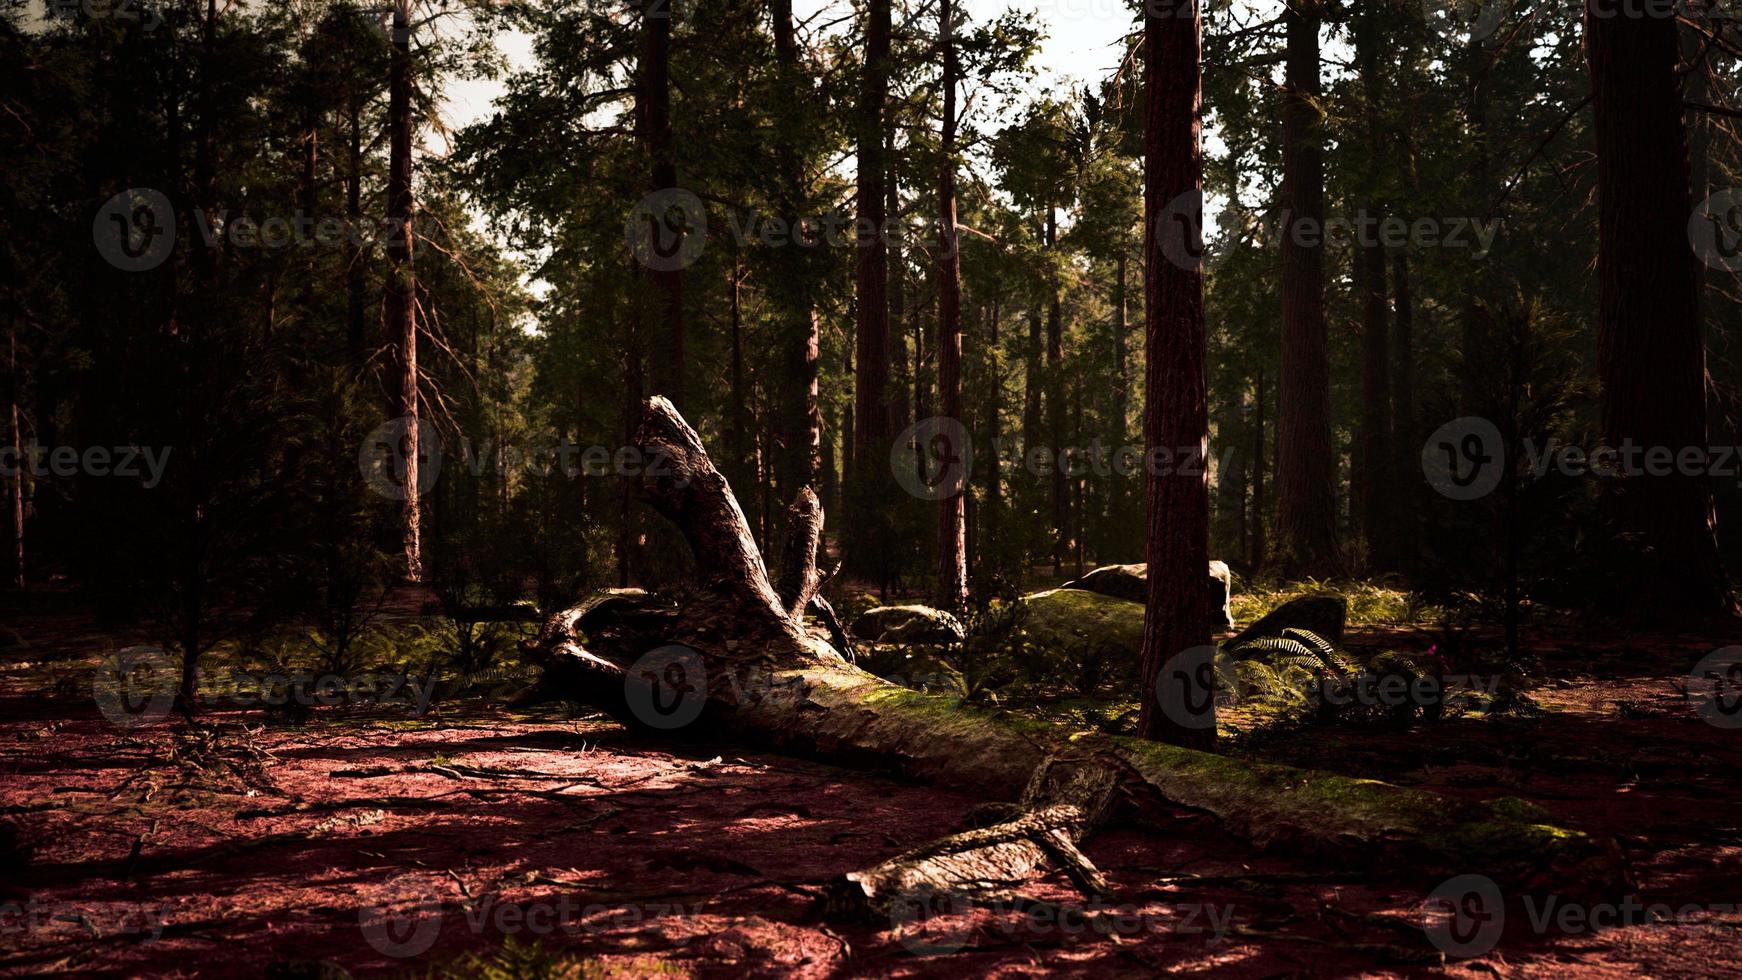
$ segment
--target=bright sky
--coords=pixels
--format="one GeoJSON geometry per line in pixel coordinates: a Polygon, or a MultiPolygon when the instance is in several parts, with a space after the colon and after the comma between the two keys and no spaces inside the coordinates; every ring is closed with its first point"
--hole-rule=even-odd
{"type": "MultiPolygon", "coordinates": [[[[1124,0],[964,0],[963,6],[972,22],[987,22],[1008,9],[1037,11],[1042,27],[1048,34],[1036,63],[1041,70],[1036,89],[1096,82],[1117,67],[1122,52],[1118,40],[1134,26],[1133,14],[1124,0]]],[[[454,129],[489,115],[491,101],[505,91],[501,81],[471,80],[450,83],[446,95],[446,120],[454,129]]],[[[511,31],[498,36],[497,43],[514,68],[526,67],[532,61],[531,38],[511,31]]],[[[839,10],[842,16],[851,5],[844,0],[795,0],[794,17],[803,24],[824,8],[839,10]]],[[[834,18],[826,13],[813,21],[818,24],[834,18]]]]}

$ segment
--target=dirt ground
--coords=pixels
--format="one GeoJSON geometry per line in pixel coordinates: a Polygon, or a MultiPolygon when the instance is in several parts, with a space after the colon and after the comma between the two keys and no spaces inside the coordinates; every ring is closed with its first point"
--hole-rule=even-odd
{"type": "Polygon", "coordinates": [[[63,616],[11,626],[37,642],[0,648],[0,814],[15,841],[1,849],[0,973],[138,976],[482,975],[481,956],[513,975],[636,976],[1148,976],[1162,971],[1223,976],[1725,976],[1742,972],[1742,780],[1742,732],[1702,721],[1682,689],[1691,665],[1719,645],[1710,637],[1529,635],[1546,666],[1540,721],[1503,723],[1460,717],[1398,730],[1307,731],[1264,750],[1281,760],[1382,778],[1468,799],[1513,795],[1543,806],[1564,825],[1616,838],[1633,866],[1641,908],[1520,907],[1512,896],[1449,917],[1433,882],[1395,865],[1328,864],[1291,853],[1258,853],[1202,815],[1180,811],[1164,828],[1104,831],[1085,848],[1118,888],[1114,903],[1087,903],[1058,875],[1043,875],[993,908],[901,910],[888,921],[829,925],[815,912],[822,883],[958,828],[974,798],[867,773],[731,747],[639,741],[600,719],[510,714],[481,701],[439,705],[423,720],[402,705],[320,707],[303,725],[270,724],[259,709],[213,712],[204,735],[174,723],[119,730],[94,705],[84,656],[125,642],[63,616]],[[44,663],[82,672],[57,690],[40,690],[44,663]]]}

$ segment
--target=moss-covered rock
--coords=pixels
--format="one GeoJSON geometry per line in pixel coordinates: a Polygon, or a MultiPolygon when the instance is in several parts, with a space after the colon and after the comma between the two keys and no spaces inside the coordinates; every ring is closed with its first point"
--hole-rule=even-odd
{"type": "Polygon", "coordinates": [[[1089,695],[1106,686],[1134,683],[1139,664],[1145,606],[1083,589],[1060,588],[1025,596],[1012,635],[1004,639],[1004,648],[1030,682],[1064,686],[1089,695]]]}
{"type": "MultiPolygon", "coordinates": [[[[1110,565],[1095,569],[1077,580],[1066,584],[1064,588],[1083,590],[1138,603],[1147,603],[1147,564],[1110,565]]],[[[1212,616],[1212,625],[1230,629],[1234,624],[1230,605],[1232,594],[1232,571],[1225,561],[1213,560],[1209,563],[1206,583],[1212,616]]]]}
{"type": "Polygon", "coordinates": [[[923,605],[904,605],[902,606],[873,608],[860,615],[853,625],[853,635],[863,641],[896,644],[930,644],[937,645],[959,643],[965,638],[965,629],[956,617],[947,612],[923,605]]]}

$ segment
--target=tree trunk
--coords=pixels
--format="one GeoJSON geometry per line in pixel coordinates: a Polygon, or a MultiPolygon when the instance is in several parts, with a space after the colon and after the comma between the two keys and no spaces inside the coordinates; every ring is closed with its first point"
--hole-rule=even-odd
{"type": "Polygon", "coordinates": [[[746,441],[749,437],[751,422],[745,383],[741,297],[743,273],[742,260],[735,254],[729,280],[729,329],[730,349],[727,439],[727,469],[732,478],[743,484],[746,479],[746,441]]]}
{"type": "MultiPolygon", "coordinates": [[[[944,419],[956,422],[957,427],[944,434],[947,441],[960,431],[963,419],[961,381],[962,346],[959,243],[956,222],[955,154],[956,150],[956,86],[959,73],[954,38],[954,0],[939,0],[939,22],[943,67],[943,109],[938,198],[939,215],[938,276],[939,318],[937,339],[939,414],[944,419]]],[[[967,607],[966,529],[965,510],[968,473],[962,472],[959,487],[940,486],[938,525],[938,572],[937,595],[940,608],[956,612],[967,607]]],[[[966,446],[943,446],[944,461],[960,460],[966,446]]]]}
{"type": "Polygon", "coordinates": [[[24,485],[27,468],[24,463],[20,401],[21,403],[22,382],[18,359],[17,340],[19,315],[15,311],[11,321],[9,333],[8,382],[8,440],[15,469],[9,481],[10,553],[12,568],[12,585],[21,592],[25,587],[25,530],[24,485]]]}
{"type": "MultiPolygon", "coordinates": [[[[650,191],[659,192],[678,187],[670,113],[670,61],[673,6],[668,0],[644,0],[642,41],[637,96],[638,123],[650,163],[650,191]]],[[[679,404],[683,404],[686,369],[681,270],[660,265],[648,271],[653,293],[650,304],[658,322],[653,336],[660,337],[660,351],[649,363],[654,390],[679,404]]]]}
{"type": "Polygon", "coordinates": [[[1409,573],[1415,567],[1416,545],[1416,488],[1420,485],[1411,477],[1417,474],[1419,442],[1414,420],[1414,396],[1413,301],[1408,252],[1400,248],[1393,253],[1394,317],[1391,353],[1393,358],[1391,403],[1393,460],[1390,485],[1394,494],[1393,531],[1398,535],[1393,553],[1401,572],[1409,573]]]}
{"type": "Polygon", "coordinates": [[[1002,517],[1004,508],[1001,449],[1003,437],[1001,423],[1003,384],[998,354],[1001,301],[1000,291],[995,288],[989,313],[987,335],[981,339],[979,348],[985,368],[984,449],[976,455],[976,460],[984,469],[984,501],[982,507],[980,544],[976,553],[980,580],[987,582],[1004,573],[1002,517]]]}
{"type": "Polygon", "coordinates": [[[394,0],[389,95],[390,154],[388,200],[390,229],[386,252],[390,263],[385,297],[386,345],[392,353],[392,371],[390,416],[403,420],[404,497],[402,513],[402,545],[405,580],[414,583],[422,579],[420,480],[421,467],[419,381],[417,354],[416,296],[413,217],[412,104],[410,0],[394,0]]]}
{"type": "MultiPolygon", "coordinates": [[[[1435,883],[1449,873],[1485,873],[1504,886],[1533,894],[1555,891],[1565,900],[1604,900],[1629,888],[1616,844],[1552,826],[1514,800],[1468,804],[1375,781],[1231,759],[1145,740],[1052,730],[891,685],[847,663],[835,649],[805,631],[770,580],[743,513],[694,432],[667,401],[650,400],[634,441],[650,464],[638,487],[651,505],[680,528],[695,558],[696,577],[680,605],[633,590],[600,594],[552,617],[523,650],[543,668],[543,680],[518,702],[562,699],[598,705],[638,730],[694,735],[713,745],[731,739],[877,768],[1036,810],[1076,800],[1090,812],[1107,800],[1114,819],[1156,824],[1178,807],[1212,814],[1232,832],[1262,845],[1283,845],[1393,871],[1417,884],[1435,883]]],[[[942,842],[932,853],[964,855],[1017,841],[1016,830],[1093,829],[1093,812],[1080,818],[1056,814],[990,835],[991,840],[942,842]]],[[[950,890],[955,861],[901,881],[899,890],[950,890]]],[[[1202,567],[1194,565],[1188,592],[1202,597],[1202,567]]],[[[1060,852],[1044,847],[1037,859],[1061,862],[1060,852]]],[[[1021,822],[1026,814],[1012,811],[1003,823],[1021,822]]],[[[1021,857],[999,865],[1020,872],[1021,857]]],[[[1181,270],[1180,283],[1199,278],[1181,270]]]]}
{"type": "MultiPolygon", "coordinates": [[[[1363,231],[1355,249],[1355,277],[1362,304],[1363,343],[1362,408],[1357,440],[1360,464],[1353,481],[1359,489],[1355,511],[1367,546],[1366,563],[1369,571],[1388,571],[1394,567],[1393,488],[1387,477],[1392,463],[1389,410],[1390,395],[1389,312],[1386,289],[1386,257],[1377,235],[1363,231]]],[[[1366,143],[1364,216],[1378,220],[1384,211],[1376,203],[1381,197],[1388,147],[1380,122],[1380,104],[1385,86],[1380,74],[1379,48],[1381,44],[1379,9],[1369,2],[1356,13],[1356,45],[1361,84],[1366,143]]]]}
{"type": "Polygon", "coordinates": [[[1390,368],[1389,335],[1391,327],[1386,291],[1386,263],[1384,250],[1376,243],[1358,245],[1355,258],[1357,287],[1362,299],[1363,340],[1362,407],[1359,430],[1358,514],[1367,546],[1366,562],[1370,571],[1389,571],[1392,565],[1393,532],[1389,518],[1393,487],[1387,477],[1393,456],[1390,437],[1390,368]]]}
{"type": "Polygon", "coordinates": [[[885,583],[888,574],[887,543],[878,530],[887,522],[879,518],[888,502],[880,490],[888,485],[890,437],[887,397],[890,322],[887,301],[887,250],[883,235],[886,220],[885,185],[888,163],[884,148],[884,116],[887,97],[891,32],[890,0],[868,0],[865,59],[857,115],[857,226],[862,236],[856,243],[856,312],[853,468],[845,489],[850,511],[847,557],[856,570],[885,583]]]}
{"type": "MultiPolygon", "coordinates": [[[[1053,575],[1061,576],[1063,561],[1071,536],[1067,496],[1067,483],[1063,465],[1064,404],[1062,363],[1062,296],[1055,266],[1048,274],[1047,286],[1049,291],[1047,319],[1045,385],[1045,414],[1050,455],[1052,516],[1054,534],[1053,575]]],[[[1048,203],[1045,216],[1045,245],[1055,264],[1057,259],[1057,208],[1048,203]]]]}
{"type": "MultiPolygon", "coordinates": [[[[786,353],[787,361],[782,454],[777,467],[784,496],[790,496],[803,487],[820,485],[822,424],[819,402],[819,372],[820,338],[805,247],[792,242],[784,250],[789,325],[786,353]]],[[[789,107],[798,107],[808,95],[800,67],[791,0],[772,0],[771,14],[780,90],[789,107]]],[[[801,162],[788,131],[782,131],[777,140],[776,152],[781,174],[784,211],[790,228],[797,229],[806,216],[802,213],[807,197],[801,162]]]]}
{"type": "Polygon", "coordinates": [[[1252,547],[1249,559],[1254,566],[1261,565],[1268,555],[1266,489],[1266,473],[1267,463],[1265,442],[1267,381],[1265,367],[1259,364],[1254,386],[1255,404],[1253,435],[1251,533],[1252,547]]]}
{"type": "Polygon", "coordinates": [[[1621,593],[1626,612],[1636,620],[1662,620],[1684,615],[1734,615],[1738,611],[1717,549],[1711,482],[1702,464],[1695,472],[1678,472],[1683,464],[1653,467],[1648,456],[1666,451],[1673,460],[1692,452],[1707,460],[1707,380],[1699,314],[1697,257],[1687,246],[1686,225],[1691,206],[1680,80],[1677,75],[1677,27],[1671,9],[1640,18],[1619,18],[1613,11],[1587,7],[1586,44],[1593,82],[1598,160],[1599,248],[1599,366],[1602,424],[1608,446],[1641,448],[1647,457],[1646,471],[1604,481],[1603,507],[1614,532],[1640,550],[1621,593]]]}
{"type": "Polygon", "coordinates": [[[364,348],[365,324],[365,274],[363,254],[360,244],[362,163],[361,107],[353,102],[348,115],[349,135],[347,151],[346,196],[347,235],[345,249],[346,271],[346,346],[349,362],[354,371],[361,369],[367,360],[364,348]]]}
{"type": "Polygon", "coordinates": [[[1321,123],[1313,103],[1320,95],[1319,10],[1315,0],[1291,0],[1285,15],[1287,30],[1286,80],[1283,95],[1283,199],[1286,217],[1282,246],[1283,342],[1278,444],[1281,460],[1277,477],[1277,560],[1286,575],[1328,576],[1338,570],[1336,464],[1331,428],[1328,341],[1323,292],[1323,248],[1318,238],[1323,224],[1324,179],[1321,123]]]}
{"type": "Polygon", "coordinates": [[[1181,196],[1200,194],[1196,220],[1201,220],[1202,165],[1201,144],[1201,11],[1197,0],[1159,0],[1145,18],[1147,112],[1145,123],[1145,316],[1146,360],[1144,436],[1148,453],[1166,452],[1172,466],[1152,469],[1147,478],[1146,559],[1149,563],[1148,596],[1142,644],[1140,737],[1212,751],[1216,741],[1214,695],[1203,654],[1210,645],[1209,613],[1203,580],[1208,561],[1207,408],[1205,381],[1205,328],[1201,258],[1190,270],[1163,255],[1163,209],[1181,196]]]}

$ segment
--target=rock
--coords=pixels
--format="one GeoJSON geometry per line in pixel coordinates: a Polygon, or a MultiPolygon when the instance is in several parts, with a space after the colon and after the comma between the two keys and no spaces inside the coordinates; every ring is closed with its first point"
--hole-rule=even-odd
{"type": "Polygon", "coordinates": [[[1231,649],[1260,638],[1280,636],[1285,628],[1304,629],[1333,644],[1342,644],[1348,604],[1340,595],[1323,594],[1300,597],[1286,602],[1228,641],[1226,646],[1231,649]]]}
{"type": "Polygon", "coordinates": [[[1108,689],[1128,691],[1136,679],[1140,661],[1145,606],[1095,592],[1063,587],[1023,597],[1017,635],[1005,639],[1002,646],[1024,682],[1055,690],[1059,685],[1091,696],[1108,689]]]}
{"type": "Polygon", "coordinates": [[[923,605],[906,605],[891,607],[875,607],[861,614],[852,627],[854,636],[863,641],[897,644],[949,644],[962,642],[966,635],[964,627],[956,617],[947,612],[923,605]]]}
{"type": "Polygon", "coordinates": [[[1142,606],[1092,591],[1066,587],[1032,594],[1023,599],[1026,611],[1021,624],[1029,643],[1063,651],[1094,653],[1118,658],[1135,658],[1141,650],[1144,610],[1142,606]]]}
{"type": "Polygon", "coordinates": [[[1147,602],[1147,564],[1112,565],[1097,568],[1077,580],[1067,583],[1063,588],[1081,590],[1141,603],[1147,602]]]}
{"type": "MultiPolygon", "coordinates": [[[[1077,580],[1066,584],[1063,588],[1087,591],[1139,603],[1147,602],[1147,564],[1140,563],[1125,565],[1111,565],[1095,569],[1077,580]]],[[[1232,591],[1232,574],[1227,562],[1212,560],[1209,564],[1208,584],[1213,626],[1232,629],[1234,622],[1230,607],[1232,591]]]]}

